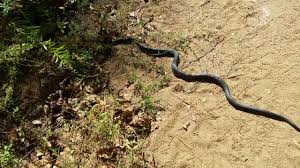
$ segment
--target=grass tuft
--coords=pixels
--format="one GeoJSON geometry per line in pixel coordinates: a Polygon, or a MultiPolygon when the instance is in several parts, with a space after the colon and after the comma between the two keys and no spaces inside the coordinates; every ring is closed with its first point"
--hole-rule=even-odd
{"type": "Polygon", "coordinates": [[[3,149],[0,152],[0,167],[13,167],[17,165],[20,161],[20,159],[18,159],[18,157],[14,155],[14,152],[12,148],[12,143],[11,143],[7,145],[4,145],[3,149]]]}

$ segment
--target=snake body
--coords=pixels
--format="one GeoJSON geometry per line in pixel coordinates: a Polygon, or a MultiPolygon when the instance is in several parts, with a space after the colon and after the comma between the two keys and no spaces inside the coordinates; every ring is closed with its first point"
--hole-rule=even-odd
{"type": "Polygon", "coordinates": [[[193,74],[184,72],[178,68],[180,61],[179,53],[175,50],[169,49],[162,49],[149,47],[134,38],[125,38],[123,39],[116,40],[112,42],[113,45],[126,44],[136,44],[140,50],[146,54],[157,57],[172,57],[173,59],[171,66],[172,71],[176,77],[188,82],[194,82],[196,81],[208,83],[214,83],[222,88],[228,101],[235,109],[248,113],[273,119],[279,121],[286,122],[296,130],[300,133],[300,128],[290,119],[284,116],[267,110],[261,109],[257,107],[252,106],[241,103],[233,97],[227,84],[223,79],[214,74],[206,73],[193,74]]]}

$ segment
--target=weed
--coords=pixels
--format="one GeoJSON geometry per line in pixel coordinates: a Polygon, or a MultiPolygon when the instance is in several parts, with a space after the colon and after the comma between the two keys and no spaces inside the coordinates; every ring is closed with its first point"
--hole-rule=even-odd
{"type": "Polygon", "coordinates": [[[82,51],[81,49],[80,55],[78,59],[80,60],[78,61],[83,61],[88,62],[86,61],[91,61],[93,57],[93,52],[90,50],[83,49],[82,51]]]}
{"type": "Polygon", "coordinates": [[[145,94],[145,85],[141,80],[137,80],[137,81],[134,86],[134,88],[137,94],[145,94]]]}
{"type": "Polygon", "coordinates": [[[129,73],[125,76],[127,76],[127,80],[129,84],[134,84],[138,79],[138,77],[133,73],[129,73]]]}
{"type": "Polygon", "coordinates": [[[95,50],[96,53],[100,53],[105,54],[109,53],[111,50],[112,46],[107,44],[97,44],[94,50],[95,50]]]}
{"type": "Polygon", "coordinates": [[[41,27],[39,26],[24,26],[18,25],[14,23],[13,23],[9,25],[9,28],[13,31],[14,35],[12,39],[15,43],[24,44],[30,44],[34,46],[38,44],[38,42],[42,41],[41,34],[41,27]]]}
{"type": "Polygon", "coordinates": [[[143,97],[147,96],[145,97],[149,96],[158,90],[157,86],[154,84],[156,83],[147,85],[144,87],[143,96],[143,97]]]}
{"type": "Polygon", "coordinates": [[[58,63],[60,68],[63,67],[73,70],[73,65],[74,63],[71,55],[67,49],[66,49],[64,45],[58,46],[60,47],[55,46],[55,43],[50,40],[43,42],[42,44],[45,50],[49,51],[52,55],[53,53],[53,58],[55,59],[55,63],[58,63]]]}
{"type": "Polygon", "coordinates": [[[126,149],[129,149],[129,157],[130,167],[132,167],[134,165],[135,161],[134,151],[133,148],[130,147],[126,149]]]}
{"type": "Polygon", "coordinates": [[[156,65],[155,68],[157,74],[160,75],[165,75],[165,69],[163,65],[159,64],[160,65],[156,65]]]}
{"type": "Polygon", "coordinates": [[[4,15],[7,15],[11,9],[15,0],[4,0],[2,1],[4,2],[0,3],[0,7],[1,11],[4,15]]]}
{"type": "Polygon", "coordinates": [[[96,120],[94,122],[94,127],[93,131],[97,137],[97,139],[99,139],[101,144],[104,145],[104,146],[113,144],[118,137],[119,135],[119,130],[120,126],[119,123],[118,123],[113,120],[113,116],[112,112],[104,112],[99,106],[101,105],[95,105],[91,110],[89,113],[90,117],[96,116],[96,120]]]}
{"type": "Polygon", "coordinates": [[[0,109],[4,110],[8,108],[10,105],[12,101],[13,92],[13,88],[10,84],[5,90],[5,95],[1,100],[0,109]]]}
{"type": "Polygon", "coordinates": [[[74,0],[74,2],[75,2],[77,7],[79,8],[83,8],[90,5],[90,1],[92,0],[74,0]]]}
{"type": "Polygon", "coordinates": [[[170,80],[168,76],[164,75],[160,76],[160,78],[158,82],[154,82],[149,84],[144,83],[138,76],[133,73],[129,73],[126,75],[129,84],[134,84],[135,95],[136,94],[143,96],[141,97],[146,97],[150,95],[154,92],[165,87],[169,86],[170,80]]]}
{"type": "Polygon", "coordinates": [[[52,151],[52,155],[56,156],[54,157],[59,157],[60,151],[61,153],[61,148],[59,147],[53,147],[51,148],[50,149],[51,153],[52,151]]]}
{"type": "Polygon", "coordinates": [[[96,128],[96,132],[98,132],[101,137],[109,142],[113,142],[118,136],[119,130],[119,125],[118,123],[114,123],[113,118],[112,120],[112,115],[108,112],[104,112],[99,115],[98,121],[95,126],[96,128]]]}
{"type": "Polygon", "coordinates": [[[81,31],[82,30],[81,27],[80,23],[76,21],[71,21],[68,26],[69,26],[70,31],[67,33],[70,35],[78,35],[81,31]]]}
{"type": "MultiPolygon", "coordinates": [[[[56,77],[60,79],[65,77],[63,73],[56,75],[48,65],[53,66],[46,62],[52,58],[59,68],[55,67],[54,71],[66,70],[66,72],[83,73],[87,75],[86,69],[93,69],[90,64],[95,63],[94,56],[103,55],[105,57],[111,53],[111,46],[103,44],[94,44],[98,39],[99,34],[95,31],[90,31],[78,21],[71,21],[75,18],[72,14],[77,13],[77,9],[89,6],[92,0],[75,0],[59,1],[63,4],[53,4],[57,1],[39,0],[2,0],[0,3],[0,16],[3,20],[3,24],[0,25],[1,36],[4,40],[0,42],[0,74],[5,74],[0,77],[0,111],[2,116],[2,109],[6,114],[4,120],[9,119],[7,116],[14,118],[18,113],[23,114],[21,122],[9,122],[4,131],[10,130],[14,124],[23,123],[27,125],[34,113],[39,111],[32,111],[27,108],[27,99],[18,99],[19,89],[17,82],[22,86],[22,80],[28,75],[44,74],[45,73],[49,80],[53,80],[53,85],[57,84],[56,77]],[[45,63],[46,66],[33,69],[28,62],[45,63]],[[22,103],[19,109],[16,103],[22,103]],[[20,71],[25,76],[18,75],[20,71]],[[73,11],[68,14],[68,10],[73,11]]],[[[61,149],[58,147],[53,147],[52,139],[56,134],[57,124],[50,129],[38,128],[28,132],[32,133],[32,137],[27,136],[27,131],[22,132],[22,144],[14,147],[14,151],[11,144],[4,146],[0,151],[0,167],[14,166],[20,161],[16,156],[27,152],[20,151],[17,147],[21,146],[27,148],[29,142],[36,141],[35,144],[40,150],[50,152],[53,156],[58,157],[61,149]]],[[[88,122],[92,124],[91,137],[86,138],[89,140],[96,140],[103,147],[113,147],[120,135],[120,122],[115,121],[113,112],[104,109],[97,104],[89,112],[90,117],[88,122]]],[[[135,85],[136,90],[141,94],[144,99],[145,108],[147,112],[153,112],[153,101],[149,95],[156,89],[155,85],[146,83],[141,80],[134,74],[128,74],[128,81],[135,85]]],[[[140,163],[138,150],[133,146],[128,151],[130,159],[130,167],[135,167],[140,163]]],[[[141,68],[145,68],[150,67],[150,61],[137,59],[134,66],[141,68]]],[[[43,102],[42,97],[47,97],[48,90],[43,93],[39,100],[43,102]]],[[[101,79],[98,77],[96,83],[101,83],[101,79]]],[[[9,138],[5,136],[4,141],[9,138]]],[[[18,132],[18,139],[21,137],[18,132]]]]}
{"type": "Polygon", "coordinates": [[[67,163],[69,162],[65,161],[60,165],[60,168],[71,168],[75,166],[71,164],[73,163],[67,163]]]}
{"type": "Polygon", "coordinates": [[[168,76],[164,75],[162,76],[161,76],[159,81],[157,85],[158,87],[158,89],[162,89],[169,86],[170,80],[170,78],[168,76]]]}
{"type": "MultiPolygon", "coordinates": [[[[42,149],[46,151],[46,150],[50,149],[51,151],[51,148],[50,148],[48,139],[53,135],[53,132],[50,128],[48,129],[43,133],[44,135],[40,138],[38,139],[40,146],[41,144],[42,149]]],[[[42,134],[41,132],[40,134],[42,134]]]]}
{"type": "Polygon", "coordinates": [[[149,86],[144,83],[135,73],[129,73],[125,76],[127,76],[127,80],[129,84],[134,84],[134,88],[135,94],[140,95],[144,97],[145,95],[149,95],[150,93],[151,88],[150,84],[149,86]]]}
{"type": "Polygon", "coordinates": [[[150,113],[154,111],[154,104],[153,100],[150,96],[146,96],[144,99],[143,105],[146,112],[150,112],[150,113]]]}
{"type": "Polygon", "coordinates": [[[21,160],[16,157],[18,156],[15,156],[12,148],[12,143],[9,144],[4,146],[2,150],[0,152],[0,167],[12,167],[17,165],[20,161],[21,160]]]}
{"type": "Polygon", "coordinates": [[[10,46],[5,50],[1,52],[0,53],[0,64],[3,63],[17,63],[25,53],[33,48],[33,45],[31,44],[14,44],[10,46]]]}
{"type": "MultiPolygon", "coordinates": [[[[3,97],[0,97],[0,113],[4,111],[8,111],[9,109],[10,108],[14,106],[13,102],[14,88],[14,83],[17,73],[16,68],[15,66],[11,66],[9,69],[8,75],[9,79],[6,87],[5,88],[4,94],[3,97]]],[[[13,114],[16,114],[18,110],[18,108],[16,108],[13,110],[13,114]]],[[[12,117],[14,117],[13,115],[12,117]]]]}
{"type": "Polygon", "coordinates": [[[147,162],[142,156],[143,151],[144,141],[140,140],[142,141],[137,142],[133,142],[129,143],[126,147],[127,151],[127,156],[124,158],[122,158],[126,160],[122,160],[119,162],[117,167],[120,168],[131,168],[142,167],[146,167],[146,162],[147,162]]]}
{"type": "Polygon", "coordinates": [[[133,62],[133,67],[137,69],[146,69],[146,70],[150,68],[151,63],[149,59],[141,58],[135,58],[133,62]]]}

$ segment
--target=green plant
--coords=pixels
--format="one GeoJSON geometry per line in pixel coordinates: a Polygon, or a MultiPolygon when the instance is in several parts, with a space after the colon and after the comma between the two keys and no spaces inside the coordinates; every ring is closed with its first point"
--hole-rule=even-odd
{"type": "Polygon", "coordinates": [[[50,151],[53,153],[51,154],[57,157],[59,157],[60,151],[61,153],[61,148],[57,147],[53,147],[49,149],[51,150],[50,151]]]}
{"type": "Polygon", "coordinates": [[[157,74],[161,75],[165,75],[165,69],[163,65],[161,64],[157,65],[156,64],[155,69],[157,74]]]}
{"type": "Polygon", "coordinates": [[[127,153],[126,154],[122,159],[123,160],[119,160],[117,167],[120,168],[130,168],[143,167],[147,167],[146,165],[147,161],[142,157],[143,155],[143,150],[144,142],[145,141],[141,140],[138,142],[131,142],[127,145],[126,146],[127,153]]]}
{"type": "Polygon", "coordinates": [[[84,49],[80,51],[78,59],[81,61],[87,62],[92,60],[94,52],[93,54],[93,51],[84,49]]]}
{"type": "Polygon", "coordinates": [[[133,63],[133,67],[137,69],[145,69],[150,68],[151,64],[150,60],[149,59],[141,58],[143,57],[136,58],[135,56],[133,63]]]}
{"type": "Polygon", "coordinates": [[[69,0],[75,2],[76,4],[79,8],[83,8],[87,6],[89,6],[91,0],[69,0]]]}
{"type": "Polygon", "coordinates": [[[127,75],[126,73],[128,83],[133,84],[138,80],[138,76],[137,78],[136,74],[132,73],[128,73],[127,75]]]}
{"type": "Polygon", "coordinates": [[[128,73],[127,76],[128,83],[133,84],[134,84],[135,95],[136,94],[138,94],[142,96],[142,97],[146,97],[151,95],[154,92],[165,87],[169,86],[169,84],[170,80],[168,76],[164,75],[161,76],[158,82],[154,82],[149,84],[145,84],[142,80],[133,73],[128,73]]]}
{"type": "Polygon", "coordinates": [[[129,167],[133,167],[135,163],[135,158],[136,160],[135,156],[135,152],[133,148],[129,146],[127,146],[127,150],[129,150],[129,155],[128,153],[129,157],[129,161],[130,165],[129,167]]]}
{"type": "Polygon", "coordinates": [[[34,46],[38,45],[38,42],[42,41],[41,32],[42,27],[40,26],[31,26],[23,25],[19,23],[12,22],[9,26],[10,30],[11,28],[11,34],[12,32],[13,36],[11,40],[12,41],[15,43],[18,43],[23,45],[26,44],[30,44],[34,46]]]}
{"type": "MultiPolygon", "coordinates": [[[[12,108],[13,106],[13,102],[14,88],[14,84],[17,73],[16,68],[15,66],[11,66],[8,70],[8,81],[4,90],[4,95],[0,96],[0,113],[4,112],[5,111],[7,112],[11,106],[12,108]]],[[[12,111],[15,112],[19,109],[16,108],[12,111]]]]}
{"type": "Polygon", "coordinates": [[[21,160],[16,157],[18,156],[15,156],[12,148],[12,143],[11,143],[7,145],[4,145],[3,149],[0,152],[0,167],[12,167],[17,165],[20,161],[21,160]]]}
{"type": "Polygon", "coordinates": [[[44,49],[50,53],[50,55],[52,55],[55,62],[56,63],[57,63],[59,68],[63,68],[68,69],[75,73],[76,74],[81,77],[90,72],[92,72],[95,67],[92,62],[93,60],[93,55],[94,55],[93,51],[84,49],[81,51],[76,51],[71,53],[69,49],[64,45],[57,45],[53,42],[50,40],[41,43],[44,49]]]}
{"type": "Polygon", "coordinates": [[[106,112],[101,109],[99,104],[96,104],[89,112],[88,117],[92,120],[94,121],[94,127],[93,131],[100,143],[105,146],[113,144],[118,137],[119,135],[120,124],[113,119],[113,113],[111,112],[106,112]]]}
{"type": "Polygon", "coordinates": [[[111,113],[107,112],[102,112],[104,113],[99,114],[98,119],[98,121],[95,126],[96,132],[100,135],[102,139],[108,141],[108,142],[112,142],[118,137],[119,129],[119,125],[118,123],[114,123],[111,113]]]}
{"type": "Polygon", "coordinates": [[[157,83],[158,89],[162,89],[169,86],[170,80],[170,78],[168,76],[164,75],[162,75],[159,80],[158,85],[157,83]]]}
{"type": "MultiPolygon", "coordinates": [[[[65,77],[72,82],[74,78],[84,76],[92,80],[96,79],[100,86],[103,80],[102,76],[98,78],[96,66],[94,56],[100,56],[106,57],[111,55],[111,46],[99,43],[99,32],[91,30],[82,25],[77,16],[83,14],[78,12],[80,10],[91,5],[91,0],[68,0],[64,1],[42,0],[0,0],[0,74],[0,114],[2,123],[1,128],[1,132],[11,132],[12,128],[25,129],[33,119],[46,116],[46,114],[36,113],[40,110],[29,97],[32,92],[35,94],[38,102],[44,102],[48,94],[57,89],[55,85],[57,85],[60,79],[65,77]],[[39,78],[42,82],[47,84],[50,79],[49,85],[45,85],[45,89],[38,87],[32,88],[26,88],[27,85],[31,85],[31,80],[39,78]],[[66,74],[70,76],[61,76],[66,74]],[[25,106],[17,106],[21,104],[25,106]]],[[[60,152],[60,148],[54,147],[50,143],[53,136],[52,127],[48,131],[43,128],[37,127],[29,131],[24,131],[21,137],[18,130],[16,143],[22,141],[22,143],[17,143],[13,150],[12,144],[7,145],[0,149],[0,167],[14,166],[20,160],[15,156],[24,154],[32,150],[36,147],[51,153],[57,157],[60,152]],[[34,144],[26,145],[30,142],[34,142],[34,144]],[[42,134],[44,138],[40,138],[42,134]]],[[[91,120],[93,123],[93,130],[90,132],[99,139],[100,144],[112,144],[119,135],[119,123],[114,120],[112,112],[104,112],[99,109],[95,109],[95,119],[91,120]]],[[[9,134],[3,134],[4,137],[0,137],[1,145],[7,143],[11,135],[9,134]]]]}
{"type": "Polygon", "coordinates": [[[154,104],[153,99],[149,96],[145,97],[144,100],[143,105],[146,112],[153,112],[154,110],[154,104]]]}
{"type": "Polygon", "coordinates": [[[10,105],[12,101],[13,91],[13,87],[14,86],[10,85],[8,86],[7,86],[5,90],[5,94],[3,98],[1,98],[1,100],[0,109],[4,110],[8,108],[10,105]]]}
{"type": "Polygon", "coordinates": [[[9,63],[18,63],[19,61],[25,53],[31,50],[34,46],[31,44],[14,44],[10,46],[9,46],[3,51],[0,52],[0,64],[9,63]]]}
{"type": "Polygon", "coordinates": [[[0,7],[1,11],[3,14],[3,15],[7,15],[12,8],[13,4],[15,1],[16,0],[4,0],[2,1],[4,2],[0,3],[0,7]]]}
{"type": "Polygon", "coordinates": [[[140,94],[144,94],[145,92],[144,93],[145,85],[141,80],[137,80],[137,81],[134,86],[135,91],[140,94]]]}
{"type": "Polygon", "coordinates": [[[82,31],[80,23],[77,21],[72,21],[68,24],[70,31],[67,33],[70,35],[77,35],[82,31]]]}
{"type": "Polygon", "coordinates": [[[61,162],[60,168],[71,168],[75,166],[76,165],[72,165],[72,163],[70,163],[67,161],[62,161],[62,164],[61,162]]]}
{"type": "Polygon", "coordinates": [[[72,70],[74,69],[73,66],[74,62],[72,56],[69,52],[65,47],[64,45],[58,46],[54,45],[56,44],[50,40],[43,42],[42,44],[45,50],[49,51],[53,56],[54,60],[55,58],[55,63],[58,63],[60,68],[62,67],[67,68],[72,70]]]}

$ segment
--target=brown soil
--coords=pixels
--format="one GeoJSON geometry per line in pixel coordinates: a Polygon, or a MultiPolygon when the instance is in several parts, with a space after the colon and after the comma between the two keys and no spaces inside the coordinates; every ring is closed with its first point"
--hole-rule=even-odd
{"type": "MultiPolygon", "coordinates": [[[[186,1],[166,0],[158,3],[151,2],[140,6],[140,10],[130,14],[139,22],[136,16],[140,17],[144,23],[148,20],[152,22],[145,24],[136,24],[130,29],[131,33],[146,35],[148,43],[153,46],[174,48],[180,51],[182,60],[180,66],[184,70],[190,72],[205,72],[214,73],[224,78],[229,85],[234,96],[240,101],[279,113],[287,116],[300,125],[300,55],[300,4],[298,0],[279,1],[263,0],[190,0],[186,1]]],[[[151,134],[147,148],[148,152],[155,162],[157,167],[293,167],[300,166],[300,134],[287,124],[266,118],[248,114],[236,110],[227,102],[222,89],[212,84],[194,83],[187,83],[172,76],[170,86],[158,92],[154,96],[166,110],[159,116],[158,129],[151,134]]],[[[170,75],[170,59],[166,58],[156,60],[164,64],[170,75]]]]}

